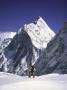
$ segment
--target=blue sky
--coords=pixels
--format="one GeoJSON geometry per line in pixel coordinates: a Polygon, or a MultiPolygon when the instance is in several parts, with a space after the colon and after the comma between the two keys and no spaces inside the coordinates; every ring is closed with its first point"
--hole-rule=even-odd
{"type": "Polygon", "coordinates": [[[39,17],[37,16],[40,16],[46,21],[50,28],[54,30],[56,32],[58,32],[63,25],[66,20],[67,22],[67,0],[0,0],[0,31],[4,32],[5,31],[18,31],[18,30],[21,26],[22,28],[25,23],[27,24],[34,21],[39,17]]]}

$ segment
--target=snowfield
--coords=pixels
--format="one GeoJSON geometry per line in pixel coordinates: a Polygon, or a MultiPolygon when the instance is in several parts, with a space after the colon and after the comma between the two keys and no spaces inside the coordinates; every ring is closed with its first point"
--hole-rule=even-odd
{"type": "Polygon", "coordinates": [[[67,90],[67,74],[63,75],[55,74],[50,74],[37,77],[33,78],[23,77],[11,74],[2,72],[0,72],[0,90],[67,90]]]}

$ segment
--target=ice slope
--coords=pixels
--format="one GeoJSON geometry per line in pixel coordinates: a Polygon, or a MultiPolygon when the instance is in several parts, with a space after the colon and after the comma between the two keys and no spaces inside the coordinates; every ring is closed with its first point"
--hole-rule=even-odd
{"type": "Polygon", "coordinates": [[[42,48],[46,48],[47,47],[47,43],[55,36],[55,34],[49,27],[43,19],[44,18],[40,17],[37,19],[38,20],[33,23],[28,24],[26,25],[25,23],[24,29],[28,34],[29,35],[34,46],[40,49],[42,48]]]}
{"type": "Polygon", "coordinates": [[[67,75],[52,74],[50,74],[46,75],[33,78],[23,77],[11,74],[0,72],[0,90],[67,90],[67,75]]]}

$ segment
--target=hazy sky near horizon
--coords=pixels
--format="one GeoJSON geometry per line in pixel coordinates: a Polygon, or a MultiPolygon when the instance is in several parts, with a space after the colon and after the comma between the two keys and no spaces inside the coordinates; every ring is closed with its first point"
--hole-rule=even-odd
{"type": "Polygon", "coordinates": [[[3,32],[6,31],[18,31],[18,30],[21,26],[22,28],[24,24],[27,24],[35,21],[38,17],[39,16],[40,16],[46,21],[50,28],[56,32],[58,32],[63,25],[66,20],[67,22],[67,0],[0,0],[0,32],[3,31],[3,32]]]}

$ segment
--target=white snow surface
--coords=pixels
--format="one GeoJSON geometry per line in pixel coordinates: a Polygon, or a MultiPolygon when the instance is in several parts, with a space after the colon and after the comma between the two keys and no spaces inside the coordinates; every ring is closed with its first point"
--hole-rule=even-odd
{"type": "Polygon", "coordinates": [[[0,32],[0,38],[3,38],[1,39],[6,38],[13,38],[16,33],[17,32],[0,32]]]}
{"type": "Polygon", "coordinates": [[[50,74],[37,77],[37,76],[34,78],[29,78],[26,76],[27,77],[23,77],[11,74],[3,72],[0,72],[0,90],[67,90],[67,74],[63,75],[55,74],[50,74]]]}
{"type": "Polygon", "coordinates": [[[31,23],[26,25],[25,23],[24,28],[24,30],[27,32],[31,39],[34,46],[40,49],[42,48],[46,48],[47,47],[47,43],[55,36],[55,34],[49,27],[46,23],[42,18],[43,17],[39,17],[39,18],[35,23],[31,23]]]}
{"type": "Polygon", "coordinates": [[[0,45],[2,43],[4,39],[11,38],[13,38],[15,36],[16,32],[0,32],[0,45]]]}

